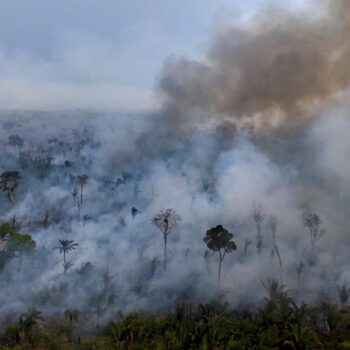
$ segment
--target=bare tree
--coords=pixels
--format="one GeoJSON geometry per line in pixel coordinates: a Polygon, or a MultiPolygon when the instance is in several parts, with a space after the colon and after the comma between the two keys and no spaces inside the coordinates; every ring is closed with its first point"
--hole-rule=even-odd
{"type": "Polygon", "coordinates": [[[90,301],[91,306],[95,309],[96,313],[97,321],[96,328],[98,328],[100,327],[100,323],[101,315],[104,310],[103,304],[106,302],[106,297],[105,293],[101,292],[99,293],[95,293],[91,296],[90,301]]]}
{"type": "Polygon", "coordinates": [[[219,253],[219,257],[218,280],[218,288],[220,288],[221,274],[221,270],[222,262],[226,254],[231,252],[237,249],[236,243],[232,241],[233,235],[221,225],[212,228],[207,231],[205,236],[203,239],[209,249],[219,253]]]}
{"type": "Polygon", "coordinates": [[[43,227],[46,228],[47,228],[49,224],[50,214],[49,216],[49,212],[47,209],[45,212],[44,218],[42,222],[43,227]]]}
{"type": "Polygon", "coordinates": [[[320,226],[322,222],[319,216],[315,213],[304,213],[303,216],[303,222],[304,226],[308,228],[310,235],[311,248],[310,253],[310,257],[309,261],[310,265],[313,265],[315,261],[314,260],[314,254],[315,246],[316,242],[320,239],[325,232],[324,230],[320,230],[320,226]]]}
{"type": "Polygon", "coordinates": [[[246,257],[247,255],[249,246],[253,243],[250,239],[246,239],[245,241],[244,248],[244,256],[246,257]]]}
{"type": "Polygon", "coordinates": [[[9,171],[2,173],[0,176],[0,189],[5,193],[6,193],[8,199],[12,204],[14,201],[13,193],[18,186],[19,185],[20,175],[18,171],[9,171]]]}
{"type": "Polygon", "coordinates": [[[78,189],[75,185],[71,193],[71,194],[73,198],[74,203],[77,203],[78,199],[78,189]]]}
{"type": "Polygon", "coordinates": [[[21,227],[21,225],[19,221],[18,222],[17,218],[15,214],[10,220],[11,226],[14,231],[19,231],[21,227]]]}
{"type": "Polygon", "coordinates": [[[180,217],[173,209],[163,209],[151,220],[152,224],[153,224],[159,229],[163,236],[164,240],[164,270],[166,270],[167,262],[167,243],[168,235],[174,230],[181,218],[180,217]]]}
{"type": "Polygon", "coordinates": [[[102,272],[101,273],[102,281],[105,289],[107,289],[110,285],[113,279],[113,275],[110,272],[110,259],[112,255],[112,251],[110,250],[107,251],[106,265],[102,272]]]}
{"type": "Polygon", "coordinates": [[[74,203],[78,204],[77,205],[78,211],[78,220],[80,220],[80,214],[81,208],[83,204],[83,192],[85,185],[86,185],[89,178],[87,175],[77,175],[76,178],[78,184],[79,190],[76,186],[71,193],[73,198],[74,203]]]}
{"type": "Polygon", "coordinates": [[[258,253],[261,254],[261,253],[263,246],[262,225],[264,221],[266,216],[264,213],[264,209],[262,204],[259,204],[253,203],[253,209],[251,215],[252,220],[255,222],[257,232],[256,239],[256,245],[258,253]]]}

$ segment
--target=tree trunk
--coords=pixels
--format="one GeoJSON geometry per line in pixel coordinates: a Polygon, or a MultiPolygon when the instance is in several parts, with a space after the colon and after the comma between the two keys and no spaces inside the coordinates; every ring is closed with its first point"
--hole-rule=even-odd
{"type": "Polygon", "coordinates": [[[7,194],[8,198],[8,199],[12,204],[14,201],[12,190],[9,190],[7,194]]]}
{"type": "Polygon", "coordinates": [[[80,190],[80,206],[82,206],[83,202],[83,185],[81,185],[80,190]]]}
{"type": "Polygon", "coordinates": [[[167,238],[165,235],[164,240],[164,270],[166,270],[167,264],[167,238]]]}
{"type": "Polygon", "coordinates": [[[310,261],[310,265],[313,265],[314,261],[314,241],[312,235],[312,234],[310,235],[311,239],[311,246],[310,261]]]}
{"type": "Polygon", "coordinates": [[[66,253],[67,252],[63,251],[64,262],[63,263],[64,267],[63,265],[64,269],[64,276],[66,273],[66,253]]]}
{"type": "Polygon", "coordinates": [[[218,291],[220,288],[221,275],[221,271],[222,259],[223,259],[221,255],[221,251],[220,253],[219,260],[218,276],[218,291]]]}

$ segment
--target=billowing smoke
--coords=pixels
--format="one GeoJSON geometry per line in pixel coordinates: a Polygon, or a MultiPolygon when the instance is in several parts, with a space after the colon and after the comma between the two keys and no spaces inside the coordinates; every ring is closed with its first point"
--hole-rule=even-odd
{"type": "Polygon", "coordinates": [[[174,125],[184,125],[191,124],[195,121],[192,116],[196,113],[203,117],[216,120],[229,120],[240,126],[247,126],[262,130],[274,128],[287,128],[303,124],[313,116],[314,110],[329,98],[346,89],[350,80],[350,70],[348,66],[350,55],[349,35],[350,31],[350,4],[345,0],[323,2],[318,1],[313,4],[318,13],[307,12],[303,13],[284,10],[280,8],[270,7],[247,24],[222,28],[212,40],[205,58],[201,61],[184,58],[170,58],[164,66],[160,83],[160,92],[164,102],[166,113],[174,125]]]}
{"type": "MultiPolygon", "coordinates": [[[[4,190],[0,200],[1,220],[11,222],[22,233],[29,233],[36,242],[36,252],[28,256],[16,255],[6,262],[2,261],[0,302],[2,319],[13,318],[31,305],[51,314],[73,307],[95,316],[93,323],[103,322],[118,314],[142,309],[158,311],[185,301],[204,302],[217,296],[217,254],[207,252],[203,237],[209,228],[222,225],[233,233],[238,248],[224,258],[220,292],[232,305],[249,307],[258,303],[264,292],[261,281],[274,277],[284,283],[297,300],[315,301],[321,291],[335,298],[337,286],[350,283],[350,275],[346,270],[350,240],[348,232],[350,175],[349,170],[350,133],[349,106],[339,94],[346,94],[350,75],[347,63],[350,51],[348,46],[349,2],[340,0],[324,3],[324,9],[316,14],[287,13],[279,9],[270,9],[269,15],[262,15],[242,27],[223,28],[214,39],[204,63],[185,59],[171,59],[166,63],[160,80],[163,108],[152,115],[125,116],[102,113],[67,112],[43,113],[36,112],[2,113],[0,121],[0,174],[17,170],[21,177],[13,193],[14,201],[10,202],[4,190]],[[163,243],[161,233],[151,221],[160,210],[172,208],[181,218],[175,230],[169,235],[167,271],[163,269],[163,243]],[[312,240],[304,218],[315,213],[321,220],[312,240]],[[57,247],[63,238],[80,244],[64,258],[57,247]],[[260,212],[261,224],[258,234],[253,210],[260,212]]],[[[1,232],[1,254],[6,246],[6,235],[1,232]]]]}

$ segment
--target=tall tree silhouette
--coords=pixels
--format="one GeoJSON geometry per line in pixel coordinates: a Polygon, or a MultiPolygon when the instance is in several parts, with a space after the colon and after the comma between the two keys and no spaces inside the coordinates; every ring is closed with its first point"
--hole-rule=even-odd
{"type": "Polygon", "coordinates": [[[322,222],[318,214],[314,213],[304,213],[303,216],[303,222],[304,226],[308,228],[310,235],[310,239],[311,245],[310,254],[309,265],[313,265],[315,261],[314,255],[315,245],[316,243],[321,237],[325,232],[325,230],[320,230],[320,225],[321,227],[322,222]]]}
{"type": "Polygon", "coordinates": [[[278,220],[272,214],[269,218],[269,220],[268,225],[271,232],[272,240],[271,257],[273,258],[276,254],[277,256],[280,269],[280,281],[283,285],[283,264],[281,255],[277,243],[277,234],[278,220]]]}
{"type": "Polygon", "coordinates": [[[244,256],[246,257],[247,255],[249,246],[253,243],[250,239],[246,239],[245,241],[244,248],[244,256]]]}
{"type": "Polygon", "coordinates": [[[151,220],[152,224],[153,224],[159,229],[163,236],[164,240],[164,270],[166,270],[167,262],[167,242],[168,236],[174,229],[177,225],[181,218],[180,217],[173,209],[163,209],[151,220]]]}
{"type": "Polygon", "coordinates": [[[90,297],[90,301],[91,307],[95,309],[96,313],[97,321],[96,327],[99,328],[100,326],[101,315],[106,309],[108,305],[107,304],[107,297],[105,293],[103,292],[96,292],[90,297]]]}
{"type": "Polygon", "coordinates": [[[207,231],[205,236],[203,240],[207,245],[208,248],[214,251],[219,253],[219,257],[218,280],[218,288],[220,288],[221,274],[221,270],[222,262],[226,254],[231,252],[237,249],[236,243],[232,241],[234,235],[220,225],[212,228],[207,231]]]}
{"type": "Polygon", "coordinates": [[[76,178],[79,188],[75,187],[74,188],[71,194],[72,194],[74,202],[77,204],[78,212],[78,220],[80,220],[80,214],[81,208],[83,204],[83,192],[85,185],[86,185],[89,178],[87,175],[77,175],[76,178]]]}
{"type": "Polygon", "coordinates": [[[53,248],[55,249],[59,249],[60,254],[63,254],[63,263],[62,263],[64,270],[64,274],[72,265],[72,263],[71,262],[66,260],[66,255],[71,251],[75,250],[78,245],[78,243],[74,243],[74,241],[72,240],[59,240],[60,246],[53,248]]]}
{"type": "Polygon", "coordinates": [[[255,224],[257,232],[256,239],[256,245],[258,253],[261,254],[261,253],[263,246],[262,225],[264,221],[266,216],[264,213],[264,209],[262,204],[258,204],[254,203],[253,205],[253,209],[251,215],[251,217],[255,224]]]}

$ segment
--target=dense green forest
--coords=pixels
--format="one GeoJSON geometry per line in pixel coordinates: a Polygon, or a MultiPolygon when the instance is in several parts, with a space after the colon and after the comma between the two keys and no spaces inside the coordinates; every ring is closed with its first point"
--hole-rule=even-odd
{"type": "Polygon", "coordinates": [[[250,349],[263,350],[276,349],[297,350],[350,349],[350,336],[349,290],[345,287],[339,289],[339,303],[334,303],[325,297],[316,307],[310,307],[304,303],[296,304],[282,285],[272,279],[264,283],[266,295],[259,308],[254,310],[234,310],[218,296],[217,300],[206,304],[185,303],[174,306],[172,310],[157,314],[142,312],[125,315],[120,314],[116,320],[88,332],[82,332],[80,326],[82,322],[86,322],[85,315],[76,310],[65,310],[62,315],[43,315],[40,311],[31,309],[21,315],[15,323],[8,324],[1,335],[1,349],[84,349],[88,350],[99,349],[103,350],[114,349],[204,349],[208,350],[231,349],[243,350],[250,349]]]}

